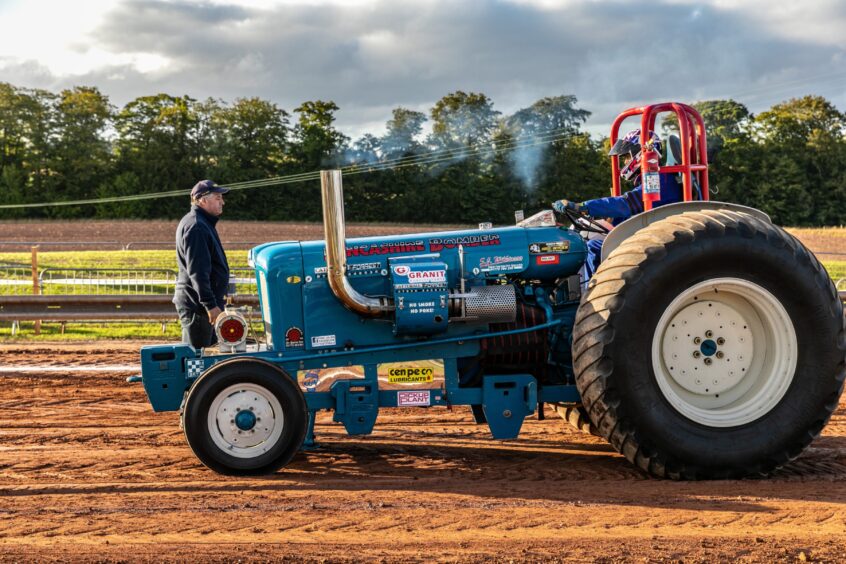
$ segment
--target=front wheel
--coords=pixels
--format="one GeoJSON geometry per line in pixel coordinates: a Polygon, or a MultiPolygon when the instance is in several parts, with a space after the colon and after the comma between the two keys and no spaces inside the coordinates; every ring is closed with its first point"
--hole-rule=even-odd
{"type": "Polygon", "coordinates": [[[299,388],[282,369],[261,360],[246,358],[237,358],[214,366],[197,381],[188,394],[183,413],[183,426],[187,440],[196,456],[209,468],[219,473],[233,475],[256,475],[272,473],[287,464],[301,447],[307,428],[307,410],[303,395],[299,388]]]}
{"type": "Polygon", "coordinates": [[[818,435],[837,406],[845,375],[846,339],[842,306],[831,279],[813,255],[785,231],[747,214],[727,211],[700,211],[673,216],[644,228],[621,245],[601,264],[577,313],[573,350],[577,385],[587,412],[600,433],[631,462],[656,476],[686,479],[737,477],[768,473],[796,457],[818,435]]]}

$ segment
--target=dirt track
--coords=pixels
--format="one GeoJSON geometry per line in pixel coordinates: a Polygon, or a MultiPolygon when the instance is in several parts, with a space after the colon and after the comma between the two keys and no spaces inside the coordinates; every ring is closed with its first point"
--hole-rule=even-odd
{"type": "MultiPolygon", "coordinates": [[[[124,383],[125,373],[64,372],[0,373],[0,560],[167,560],[288,558],[338,561],[379,560],[529,560],[626,561],[803,560],[845,561],[846,552],[846,404],[842,404],[822,436],[805,455],[769,480],[681,483],[647,479],[599,439],[572,431],[549,411],[546,421],[528,420],[519,441],[493,442],[465,409],[394,412],[383,410],[373,436],[352,440],[323,413],[316,428],[323,449],[299,455],[287,469],[271,477],[256,479],[223,478],[202,467],[185,443],[175,413],[153,414],[141,387],[124,383]]],[[[138,345],[98,344],[90,346],[0,345],[0,366],[21,365],[59,366],[136,364],[138,345]]]]}

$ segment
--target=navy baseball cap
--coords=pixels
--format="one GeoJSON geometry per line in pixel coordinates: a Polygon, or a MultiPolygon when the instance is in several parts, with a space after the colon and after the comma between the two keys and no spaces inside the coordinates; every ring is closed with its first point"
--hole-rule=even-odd
{"type": "Polygon", "coordinates": [[[194,185],[191,192],[191,196],[193,199],[197,199],[210,193],[217,193],[224,194],[229,192],[229,189],[218,185],[210,180],[203,180],[194,185]]]}

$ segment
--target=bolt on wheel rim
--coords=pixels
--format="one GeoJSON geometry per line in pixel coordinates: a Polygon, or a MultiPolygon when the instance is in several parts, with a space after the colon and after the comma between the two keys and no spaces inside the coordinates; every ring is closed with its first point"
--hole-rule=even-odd
{"type": "Polygon", "coordinates": [[[657,383],[664,396],[676,410],[687,418],[707,426],[718,427],[738,426],[755,420],[767,413],[782,399],[792,381],[796,366],[798,345],[794,328],[789,316],[777,298],[757,284],[739,278],[719,278],[698,284],[681,293],[667,308],[659,320],[653,339],[652,353],[653,369],[657,383]]]}
{"type": "Polygon", "coordinates": [[[284,417],[281,404],[274,394],[262,386],[250,383],[231,385],[215,396],[209,409],[207,422],[209,433],[215,445],[229,455],[239,458],[251,458],[259,456],[271,449],[281,436],[284,425],[284,417]]]}

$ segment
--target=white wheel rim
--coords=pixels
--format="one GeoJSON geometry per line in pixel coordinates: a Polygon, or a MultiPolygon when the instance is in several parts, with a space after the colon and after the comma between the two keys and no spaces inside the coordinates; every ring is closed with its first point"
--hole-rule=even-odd
{"type": "Polygon", "coordinates": [[[798,346],[794,326],[786,310],[775,296],[759,285],[739,278],[719,278],[700,283],[686,290],[672,301],[659,320],[653,337],[652,360],[655,377],[663,395],[676,410],[689,419],[709,427],[734,427],[756,420],[770,411],[783,397],[792,382],[796,367],[798,346]]]}
{"type": "Polygon", "coordinates": [[[282,407],[275,395],[262,386],[250,383],[231,385],[218,394],[211,404],[207,419],[208,431],[215,445],[228,454],[238,458],[252,458],[262,455],[273,447],[281,437],[284,425],[284,417],[282,407]],[[245,429],[251,421],[253,426],[245,429]]]}

